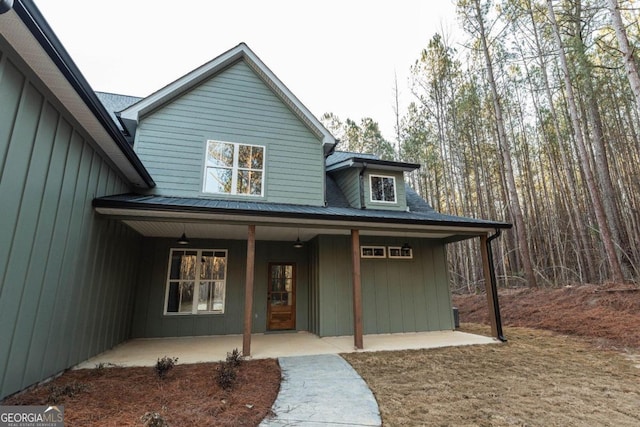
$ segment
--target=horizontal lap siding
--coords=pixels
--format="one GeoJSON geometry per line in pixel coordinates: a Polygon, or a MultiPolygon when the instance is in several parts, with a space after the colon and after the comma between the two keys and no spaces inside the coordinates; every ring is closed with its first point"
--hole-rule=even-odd
{"type": "Polygon", "coordinates": [[[357,208],[361,208],[360,182],[359,169],[348,169],[346,170],[340,171],[334,174],[335,179],[339,187],[349,203],[351,207],[357,208]]]}
{"type": "MultiPolygon", "coordinates": [[[[361,270],[363,310],[363,325],[365,334],[449,330],[453,329],[453,322],[444,245],[432,240],[381,238],[361,236],[361,245],[400,246],[407,240],[413,247],[414,259],[361,259],[361,270]]],[[[319,299],[318,334],[322,336],[347,335],[353,334],[352,296],[350,238],[345,236],[320,236],[319,241],[320,264],[317,295],[319,299]]]]}
{"type": "Polygon", "coordinates": [[[266,146],[266,177],[264,198],[253,199],[275,203],[289,203],[321,206],[324,202],[324,161],[321,143],[245,63],[241,61],[142,119],[136,135],[135,149],[157,184],[153,192],[159,194],[193,197],[225,197],[218,195],[209,195],[202,193],[202,186],[205,146],[207,139],[266,146]]]}
{"type": "Polygon", "coordinates": [[[57,373],[115,345],[128,338],[133,298],[132,292],[136,270],[138,236],[123,224],[101,218],[92,210],[91,201],[95,197],[126,192],[128,188],[67,114],[30,74],[26,67],[5,48],[0,38],[0,201],[0,235],[2,239],[0,249],[0,398],[57,373]]]}
{"type": "Polygon", "coordinates": [[[406,202],[406,191],[404,181],[404,176],[403,172],[394,172],[382,170],[377,172],[375,169],[367,169],[364,176],[364,192],[365,206],[370,209],[389,210],[406,210],[407,207],[406,202]],[[395,177],[396,197],[397,203],[383,203],[371,201],[370,175],[383,176],[391,176],[395,177]]]}

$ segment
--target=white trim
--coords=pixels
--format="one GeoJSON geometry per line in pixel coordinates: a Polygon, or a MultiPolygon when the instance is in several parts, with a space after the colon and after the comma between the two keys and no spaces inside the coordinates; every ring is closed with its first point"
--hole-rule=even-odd
{"type": "Polygon", "coordinates": [[[406,255],[403,254],[403,251],[401,246],[389,246],[388,249],[388,257],[391,259],[413,259],[413,252],[412,248],[408,248],[408,254],[406,255]],[[398,254],[396,256],[392,253],[398,250],[398,254]]]}
{"type": "Polygon", "coordinates": [[[121,117],[130,134],[134,134],[140,117],[164,104],[180,94],[185,92],[205,80],[222,71],[238,60],[244,60],[265,82],[292,110],[321,140],[326,153],[330,146],[337,144],[335,138],[322,124],[255,54],[244,42],[240,44],[176,80],[168,85],[136,103],[121,112],[121,117]]]}
{"type": "Polygon", "coordinates": [[[0,32],[17,54],[29,67],[42,82],[46,89],[43,93],[40,83],[35,82],[37,90],[50,102],[47,90],[53,94],[53,98],[69,111],[68,115],[59,109],[58,103],[53,103],[56,109],[67,121],[71,116],[79,125],[71,124],[94,147],[98,147],[124,177],[137,188],[150,188],[144,179],[132,164],[112,137],[64,75],[60,69],[53,61],[13,8],[0,16],[0,32]]]}
{"type": "Polygon", "coordinates": [[[245,215],[234,213],[227,213],[181,212],[147,209],[109,208],[95,207],[95,211],[104,215],[115,216],[123,220],[140,220],[145,221],[149,220],[162,221],[186,220],[204,222],[226,222],[230,224],[240,224],[244,225],[251,223],[258,225],[282,225],[291,226],[292,222],[307,227],[325,227],[335,230],[343,229],[344,235],[350,235],[350,230],[356,228],[360,230],[362,235],[369,231],[378,235],[382,232],[388,232],[390,237],[397,235],[397,230],[407,233],[441,233],[433,236],[422,236],[441,239],[455,235],[467,235],[471,238],[495,232],[496,226],[491,224],[484,227],[460,226],[429,224],[425,225],[417,223],[406,224],[400,223],[363,221],[339,219],[313,219],[270,216],[266,217],[257,215],[245,215]]]}
{"type": "Polygon", "coordinates": [[[380,246],[362,245],[360,248],[361,258],[368,259],[374,259],[372,258],[379,259],[386,258],[386,246],[380,246]],[[367,254],[364,254],[366,250],[367,254]],[[369,255],[369,250],[371,252],[369,255]]]}
{"type": "Polygon", "coordinates": [[[264,197],[266,178],[266,146],[262,145],[215,140],[207,140],[205,146],[204,161],[204,165],[202,177],[202,193],[207,194],[226,195],[248,197],[256,198],[260,197],[264,197]],[[206,187],[207,179],[207,174],[208,168],[217,168],[212,166],[207,166],[207,159],[210,143],[228,144],[233,145],[233,163],[231,167],[225,169],[230,169],[232,172],[231,192],[227,193],[223,192],[207,191],[206,187]],[[237,193],[237,187],[238,173],[241,171],[248,171],[252,171],[261,172],[262,176],[261,183],[261,192],[259,195],[255,194],[251,194],[237,193]],[[257,147],[262,148],[263,152],[262,159],[262,170],[254,169],[240,168],[238,163],[239,161],[239,152],[240,146],[253,147],[257,147]]]}
{"type": "MultiPolygon", "coordinates": [[[[170,248],[168,260],[167,275],[165,287],[165,294],[163,310],[163,315],[168,316],[203,315],[209,315],[224,314],[226,306],[227,274],[229,260],[228,259],[228,249],[209,249],[187,248],[170,248]],[[222,309],[213,311],[199,311],[197,298],[199,294],[200,278],[200,263],[196,262],[196,267],[194,283],[194,292],[192,306],[192,311],[188,313],[184,312],[171,312],[167,311],[168,307],[170,284],[172,283],[171,274],[172,261],[174,252],[196,252],[196,259],[202,258],[202,252],[213,252],[215,257],[215,252],[224,252],[225,265],[224,266],[224,288],[222,296],[222,309]]],[[[181,281],[174,279],[172,282],[181,281]]],[[[203,280],[206,281],[213,281],[211,280],[203,280]]]]}
{"type": "Polygon", "coordinates": [[[397,204],[398,204],[397,192],[396,185],[396,177],[389,175],[385,175],[369,174],[369,190],[370,190],[369,194],[370,198],[369,198],[371,203],[397,204]],[[373,177],[385,179],[389,178],[393,180],[393,183],[394,201],[380,200],[373,199],[373,195],[372,180],[373,177]]]}

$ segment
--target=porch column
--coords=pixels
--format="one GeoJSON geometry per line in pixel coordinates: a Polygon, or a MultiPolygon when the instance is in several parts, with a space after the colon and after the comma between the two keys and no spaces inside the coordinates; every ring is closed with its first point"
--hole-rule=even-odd
{"type": "Polygon", "coordinates": [[[253,299],[254,278],[255,260],[255,225],[248,225],[247,252],[246,270],[245,289],[244,325],[243,338],[243,356],[249,356],[251,352],[252,313],[253,299]]]}
{"type": "Polygon", "coordinates": [[[353,274],[352,278],[353,286],[353,306],[354,328],[354,346],[358,349],[363,349],[363,336],[362,313],[362,302],[361,279],[360,245],[359,236],[359,230],[351,229],[352,255],[352,260],[353,274]]]}
{"type": "Polygon", "coordinates": [[[498,329],[498,320],[496,317],[496,313],[493,296],[493,287],[494,285],[491,272],[492,265],[490,265],[488,250],[488,239],[487,235],[481,235],[480,240],[481,252],[486,294],[488,306],[492,337],[499,338],[498,329]]]}

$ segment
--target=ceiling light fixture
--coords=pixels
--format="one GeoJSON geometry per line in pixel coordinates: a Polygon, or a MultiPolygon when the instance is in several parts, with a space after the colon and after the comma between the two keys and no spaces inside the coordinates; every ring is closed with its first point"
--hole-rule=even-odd
{"type": "Polygon", "coordinates": [[[294,243],[293,247],[297,249],[299,249],[303,247],[303,244],[299,237],[299,228],[298,231],[298,236],[295,242],[294,243]]]}
{"type": "Polygon", "coordinates": [[[183,223],[183,232],[180,238],[176,240],[179,245],[188,245],[190,242],[186,235],[185,229],[185,225],[183,223]]]}

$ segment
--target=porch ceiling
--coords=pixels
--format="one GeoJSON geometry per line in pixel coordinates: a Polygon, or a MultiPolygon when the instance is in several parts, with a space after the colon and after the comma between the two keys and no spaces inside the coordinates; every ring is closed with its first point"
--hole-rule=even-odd
{"type": "MultiPolygon", "coordinates": [[[[177,238],[184,232],[190,238],[244,240],[247,236],[247,225],[237,224],[214,223],[210,222],[204,223],[179,221],[122,220],[123,222],[140,234],[147,237],[177,238]]],[[[295,241],[298,237],[303,241],[307,241],[320,234],[339,235],[350,235],[350,228],[329,228],[315,227],[307,225],[291,223],[284,225],[257,225],[256,230],[256,239],[266,241],[295,241]]],[[[361,237],[366,235],[443,239],[451,238],[454,234],[450,232],[439,231],[361,230],[361,237]]]]}

